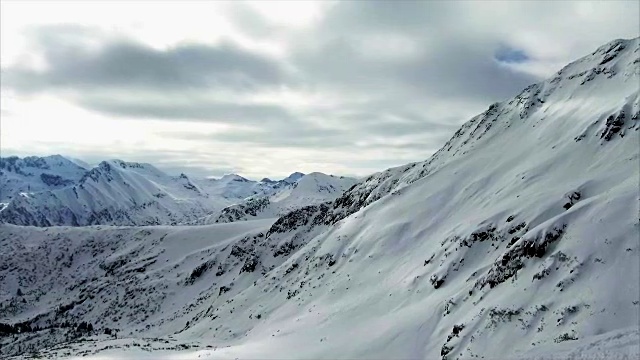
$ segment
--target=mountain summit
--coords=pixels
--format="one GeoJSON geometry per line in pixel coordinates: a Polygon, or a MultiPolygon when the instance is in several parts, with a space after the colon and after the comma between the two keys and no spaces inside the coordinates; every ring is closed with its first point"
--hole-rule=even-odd
{"type": "Polygon", "coordinates": [[[304,176],[304,174],[299,172],[294,172],[287,177],[282,180],[283,181],[290,184],[294,183],[304,176]]]}

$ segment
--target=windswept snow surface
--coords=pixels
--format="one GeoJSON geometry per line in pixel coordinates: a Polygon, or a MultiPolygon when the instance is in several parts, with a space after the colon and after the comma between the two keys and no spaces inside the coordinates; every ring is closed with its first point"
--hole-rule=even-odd
{"type": "Polygon", "coordinates": [[[444,147],[426,161],[393,168],[370,176],[331,202],[302,207],[279,218],[190,227],[144,227],[34,228],[0,224],[0,322],[27,330],[0,338],[2,355],[26,355],[36,350],[44,357],[144,358],[189,359],[201,358],[284,359],[471,359],[621,358],[638,355],[640,302],[639,183],[640,174],[639,119],[640,40],[616,40],[562,69],[552,79],[530,86],[514,98],[493,105],[461,127],[444,147]],[[91,323],[95,331],[75,330],[82,321],[91,323]]]}

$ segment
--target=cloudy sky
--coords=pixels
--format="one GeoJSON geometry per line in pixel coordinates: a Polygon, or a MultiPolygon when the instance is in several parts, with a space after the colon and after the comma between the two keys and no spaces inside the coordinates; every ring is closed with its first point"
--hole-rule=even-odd
{"type": "Polygon", "coordinates": [[[368,1],[332,2],[291,1],[225,2],[79,2],[1,1],[1,156],[63,154],[93,163],[112,158],[151,163],[173,174],[180,171],[199,176],[218,176],[232,171],[253,178],[282,177],[294,171],[316,171],[344,175],[362,175],[429,157],[470,117],[486,109],[490,103],[511,97],[527,85],[544,78],[610,40],[639,36],[639,2],[547,1],[498,2],[368,1]]]}

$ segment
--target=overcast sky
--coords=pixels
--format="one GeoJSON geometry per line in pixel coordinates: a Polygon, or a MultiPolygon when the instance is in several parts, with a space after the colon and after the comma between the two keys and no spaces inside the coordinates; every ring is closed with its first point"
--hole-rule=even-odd
{"type": "Polygon", "coordinates": [[[363,175],[413,161],[424,160],[446,142],[460,125],[495,102],[514,96],[521,89],[552,74],[561,67],[615,38],[637,38],[640,26],[638,1],[442,2],[421,1],[281,2],[167,2],[81,1],[28,3],[1,1],[1,156],[64,154],[92,163],[111,158],[151,163],[170,173],[184,172],[199,176],[219,176],[232,171],[251,178],[282,177],[294,171],[363,175]]]}

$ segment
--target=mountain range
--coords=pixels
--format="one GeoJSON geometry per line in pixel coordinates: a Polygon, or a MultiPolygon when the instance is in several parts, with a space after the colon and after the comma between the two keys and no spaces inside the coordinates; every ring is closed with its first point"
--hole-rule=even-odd
{"type": "Polygon", "coordinates": [[[467,122],[429,159],[381,171],[358,181],[312,173],[271,191],[254,190],[272,182],[266,178],[246,192],[243,179],[235,176],[219,187],[181,177],[169,180],[151,168],[106,161],[80,177],[75,185],[12,197],[0,217],[14,224],[0,224],[0,310],[1,352],[15,357],[33,353],[45,358],[84,356],[123,358],[190,358],[367,359],[377,358],[466,359],[633,358],[640,355],[640,223],[639,219],[640,139],[640,39],[612,41],[564,67],[547,80],[528,86],[514,97],[491,105],[467,122]],[[56,224],[91,224],[80,205],[96,210],[108,203],[126,204],[127,215],[100,217],[105,223],[136,226],[29,227],[56,224]],[[201,217],[213,195],[230,194],[243,199],[201,217]],[[166,214],[168,198],[183,215],[179,219],[166,214]],[[152,197],[151,211],[137,210],[152,197]],[[181,219],[190,224],[166,226],[181,219]]]}
{"type": "MultiPolygon", "coordinates": [[[[104,225],[156,225],[192,222],[207,216],[216,216],[221,210],[238,203],[249,197],[274,196],[295,186],[299,180],[309,181],[304,174],[297,172],[284,179],[277,181],[266,179],[262,181],[252,181],[235,174],[226,175],[219,179],[192,179],[183,173],[178,176],[170,176],[150,164],[129,162],[118,160],[103,161],[91,169],[83,168],[73,161],[58,155],[48,157],[2,158],[0,162],[3,205],[0,212],[0,221],[20,225],[43,226],[65,225],[69,226],[104,225]]],[[[326,176],[326,187],[342,186],[342,182],[354,183],[355,179],[334,177],[316,173],[310,177],[326,176]]],[[[307,189],[310,194],[297,194],[301,196],[314,197],[315,191],[323,199],[327,199],[323,189],[307,189]]],[[[299,199],[298,203],[305,204],[305,199],[299,199]]]]}

